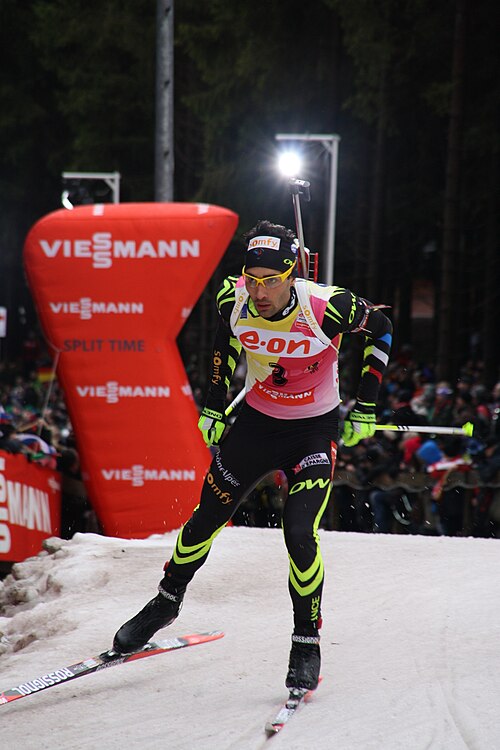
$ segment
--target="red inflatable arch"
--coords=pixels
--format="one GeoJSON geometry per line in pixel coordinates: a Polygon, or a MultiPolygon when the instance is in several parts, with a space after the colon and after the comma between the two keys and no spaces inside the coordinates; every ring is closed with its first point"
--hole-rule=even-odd
{"type": "Polygon", "coordinates": [[[96,205],[59,210],[42,218],[32,227],[25,241],[24,258],[27,275],[44,333],[59,354],[58,373],[75,430],[89,496],[107,535],[140,538],[178,528],[189,516],[195,504],[210,457],[196,426],[198,417],[188,381],[176,344],[176,337],[231,240],[237,225],[237,215],[227,209],[205,204],[130,204],[96,205]]]}

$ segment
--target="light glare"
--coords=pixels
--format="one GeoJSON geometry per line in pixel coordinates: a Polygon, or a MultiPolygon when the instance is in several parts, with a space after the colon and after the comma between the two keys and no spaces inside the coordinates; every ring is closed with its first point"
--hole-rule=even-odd
{"type": "Polygon", "coordinates": [[[294,177],[300,172],[301,160],[296,151],[287,151],[280,154],[278,165],[282,174],[289,177],[294,177]]]}

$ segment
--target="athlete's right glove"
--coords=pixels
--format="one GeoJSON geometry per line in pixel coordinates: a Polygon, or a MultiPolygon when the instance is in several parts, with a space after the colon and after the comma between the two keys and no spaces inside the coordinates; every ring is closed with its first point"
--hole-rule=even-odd
{"type": "Polygon", "coordinates": [[[221,412],[210,409],[206,407],[202,411],[199,419],[198,426],[203,436],[205,442],[208,447],[218,444],[224,432],[226,426],[225,421],[225,415],[221,412]]]}
{"type": "Polygon", "coordinates": [[[355,406],[346,419],[344,423],[344,428],[342,436],[343,443],[347,447],[352,447],[358,444],[360,440],[371,437],[375,434],[376,417],[375,414],[375,404],[368,404],[360,402],[356,402],[355,406]]]}

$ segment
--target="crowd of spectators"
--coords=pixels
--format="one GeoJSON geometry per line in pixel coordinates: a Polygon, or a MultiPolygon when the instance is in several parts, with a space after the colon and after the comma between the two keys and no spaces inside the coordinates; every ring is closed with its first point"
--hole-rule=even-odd
{"type": "Polygon", "coordinates": [[[30,334],[25,342],[24,355],[19,359],[0,362],[0,450],[13,454],[23,454],[28,461],[60,472],[62,497],[60,534],[62,538],[71,538],[75,532],[99,532],[99,523],[89,501],[81,475],[80,460],[73,428],[68,415],[63,392],[44,353],[43,346],[39,343],[34,334],[30,334]]]}
{"type": "MultiPolygon", "coordinates": [[[[468,535],[500,538],[500,379],[491,389],[485,385],[481,360],[470,360],[464,363],[455,382],[437,380],[433,366],[417,362],[410,347],[406,345],[389,363],[381,387],[377,413],[377,423],[410,426],[436,426],[461,428],[468,423],[473,424],[473,435],[452,436],[411,432],[377,431],[376,436],[351,448],[339,444],[332,499],[321,524],[329,529],[382,533],[417,533],[431,535],[468,535]]],[[[286,477],[279,472],[269,476],[253,493],[238,514],[238,522],[261,525],[280,526],[280,510],[286,496],[286,477]]],[[[340,363],[342,385],[356,387],[356,379],[350,374],[356,372],[356,364],[346,359],[340,363]]],[[[354,396],[344,391],[340,411],[341,423],[355,402],[354,396]]],[[[232,396],[243,386],[244,368],[241,368],[232,396]]]]}
{"type": "MultiPolygon", "coordinates": [[[[461,427],[468,423],[473,424],[473,435],[442,435],[429,433],[379,431],[374,437],[352,448],[339,447],[336,485],[334,490],[336,511],[334,519],[337,528],[362,531],[485,536],[500,537],[500,381],[489,390],[484,383],[482,362],[470,360],[464,363],[455,382],[437,380],[432,366],[418,364],[409,346],[394,356],[388,366],[382,383],[378,408],[378,424],[461,427]]],[[[354,400],[344,397],[341,410],[344,417],[354,400]]]]}
{"type": "MultiPolygon", "coordinates": [[[[417,362],[410,347],[392,356],[381,386],[377,417],[380,424],[451,426],[461,427],[469,421],[474,425],[473,436],[443,436],[410,432],[377,431],[376,436],[351,448],[339,446],[332,498],[322,523],[328,529],[386,533],[412,533],[500,537],[500,380],[491,389],[485,386],[481,362],[471,360],[463,364],[456,382],[437,381],[432,365],[417,362]]],[[[25,454],[26,459],[59,470],[63,476],[62,537],[69,538],[77,531],[99,531],[99,524],[87,497],[81,475],[77,445],[60,386],[37,347],[36,339],[31,335],[26,342],[25,355],[19,361],[0,363],[0,450],[25,454]]],[[[286,477],[279,470],[263,480],[237,512],[233,523],[261,526],[279,526],[286,493],[286,477]]],[[[186,366],[196,400],[201,408],[204,389],[198,381],[197,363],[194,355],[186,366]]],[[[245,363],[243,358],[236,371],[229,397],[230,401],[244,387],[245,363]]],[[[350,376],[350,361],[341,361],[341,383],[355,387],[354,378],[350,376]]],[[[342,393],[341,422],[355,401],[347,391],[342,393]]]]}

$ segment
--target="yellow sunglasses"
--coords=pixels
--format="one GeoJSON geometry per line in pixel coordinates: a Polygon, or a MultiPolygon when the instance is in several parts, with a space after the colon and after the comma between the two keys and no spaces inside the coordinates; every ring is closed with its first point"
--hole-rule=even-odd
{"type": "Polygon", "coordinates": [[[292,272],[296,264],[296,260],[289,269],[280,274],[272,275],[260,278],[247,273],[246,274],[245,267],[243,267],[242,273],[247,289],[256,289],[260,285],[271,289],[280,285],[292,272]]]}

